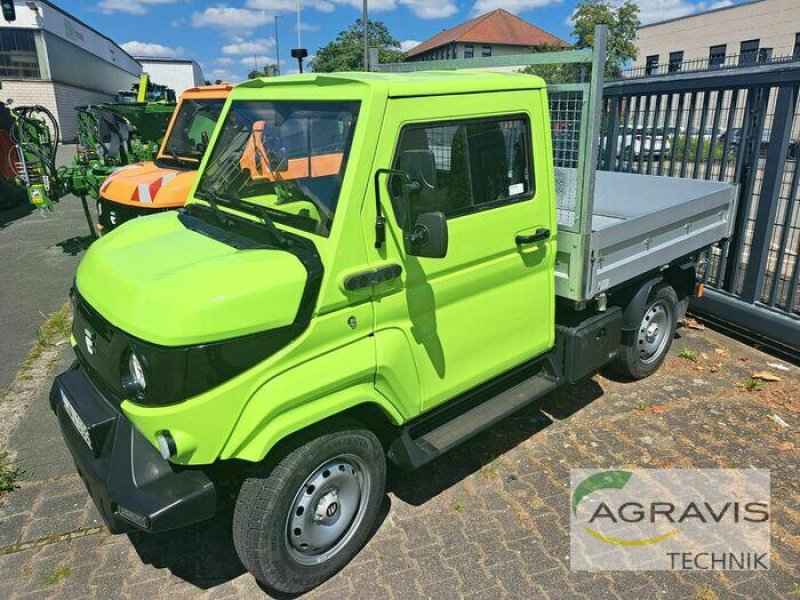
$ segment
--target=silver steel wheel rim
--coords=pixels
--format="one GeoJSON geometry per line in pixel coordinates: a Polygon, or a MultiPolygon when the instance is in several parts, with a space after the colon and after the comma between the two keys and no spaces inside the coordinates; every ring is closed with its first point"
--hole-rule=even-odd
{"type": "Polygon", "coordinates": [[[672,308],[669,303],[664,300],[659,300],[648,307],[641,322],[637,338],[637,349],[640,360],[644,363],[652,363],[660,357],[668,343],[670,334],[672,330],[672,308]]]}
{"type": "Polygon", "coordinates": [[[339,552],[352,538],[361,525],[366,511],[371,485],[369,470],[362,459],[352,454],[344,454],[329,460],[317,467],[305,481],[296,494],[287,518],[286,535],[286,547],[293,559],[301,565],[316,565],[327,561],[339,552]]]}

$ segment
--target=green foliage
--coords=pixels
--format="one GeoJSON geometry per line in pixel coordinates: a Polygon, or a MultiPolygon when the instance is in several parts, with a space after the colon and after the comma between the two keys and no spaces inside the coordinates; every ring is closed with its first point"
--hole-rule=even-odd
{"type": "MultiPolygon", "coordinates": [[[[518,72],[540,76],[548,84],[573,83],[579,81],[581,65],[569,64],[556,64],[552,65],[529,65],[518,72]]],[[[533,53],[545,53],[565,50],[565,48],[555,45],[541,45],[533,49],[533,53]]]]}
{"type": "MultiPolygon", "coordinates": [[[[711,150],[711,139],[699,139],[696,137],[691,137],[688,142],[688,148],[687,161],[695,161],[699,151],[701,160],[708,160],[711,150]]],[[[687,140],[687,136],[679,136],[677,140],[676,160],[682,160],[686,150],[687,140]]],[[[724,152],[724,144],[717,142],[714,147],[713,160],[721,160],[724,152]]]]}
{"type": "Polygon", "coordinates": [[[635,42],[636,32],[640,24],[638,16],[640,8],[631,0],[625,0],[620,4],[607,0],[581,0],[571,18],[574,28],[572,34],[577,40],[575,48],[591,48],[594,44],[594,30],[596,25],[603,24],[609,25],[608,54],[606,69],[606,77],[617,77],[626,63],[636,58],[638,53],[635,42]]]}
{"type": "Polygon", "coordinates": [[[12,491],[18,487],[16,483],[22,476],[24,472],[10,462],[7,452],[0,452],[0,492],[8,492],[12,491]]]}
{"type": "MultiPolygon", "coordinates": [[[[363,70],[363,23],[361,19],[357,19],[347,30],[340,32],[335,40],[320,48],[316,55],[311,62],[311,69],[316,72],[354,71],[363,70]]],[[[389,63],[402,62],[405,58],[405,54],[400,49],[400,42],[392,36],[384,23],[380,21],[369,20],[368,27],[369,46],[378,48],[379,59],[381,63],[389,63]]]]}
{"type": "Polygon", "coordinates": [[[687,347],[685,347],[680,351],[679,356],[682,358],[693,361],[697,359],[698,352],[687,347]]]}
{"type": "Polygon", "coordinates": [[[278,64],[266,64],[262,69],[254,70],[249,71],[248,75],[248,79],[255,79],[265,77],[274,77],[278,75],[278,64]]]}
{"type": "Polygon", "coordinates": [[[42,578],[43,583],[48,586],[52,586],[56,585],[68,577],[71,571],[70,567],[64,567],[62,566],[52,571],[45,573],[42,578]]]}

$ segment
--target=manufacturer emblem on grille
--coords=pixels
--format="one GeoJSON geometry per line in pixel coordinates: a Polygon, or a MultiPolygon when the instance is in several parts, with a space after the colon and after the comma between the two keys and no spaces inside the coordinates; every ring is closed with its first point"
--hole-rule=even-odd
{"type": "Polygon", "coordinates": [[[96,333],[88,329],[84,329],[84,336],[86,349],[90,355],[93,355],[95,351],[95,341],[96,333]]]}

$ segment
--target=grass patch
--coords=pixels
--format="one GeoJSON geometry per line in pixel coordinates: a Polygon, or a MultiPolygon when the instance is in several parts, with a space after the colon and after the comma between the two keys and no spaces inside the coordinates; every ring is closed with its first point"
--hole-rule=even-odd
{"type": "Polygon", "coordinates": [[[703,586],[697,590],[696,595],[697,600],[719,600],[719,597],[712,587],[708,586],[703,586]]]}
{"type": "Polygon", "coordinates": [[[63,566],[47,573],[42,576],[42,581],[45,585],[50,586],[56,585],[68,577],[71,571],[69,567],[63,567],[63,566]]]}
{"type": "Polygon", "coordinates": [[[751,377],[742,382],[743,387],[748,391],[752,392],[754,391],[758,391],[764,388],[765,384],[751,377]]]}
{"type": "Polygon", "coordinates": [[[691,349],[685,346],[679,353],[679,357],[683,358],[688,360],[695,361],[698,355],[697,351],[691,349]]]}
{"type": "Polygon", "coordinates": [[[58,311],[47,316],[37,332],[36,341],[23,362],[23,370],[27,370],[32,364],[37,359],[49,348],[59,341],[69,336],[71,327],[71,314],[69,302],[66,302],[58,311]]]}
{"type": "Polygon", "coordinates": [[[13,465],[10,460],[7,452],[0,452],[0,493],[12,491],[18,487],[17,482],[21,479],[24,472],[23,470],[13,465]]]}
{"type": "Polygon", "coordinates": [[[464,511],[465,507],[464,503],[462,501],[458,500],[453,505],[453,510],[460,513],[464,511]]]}

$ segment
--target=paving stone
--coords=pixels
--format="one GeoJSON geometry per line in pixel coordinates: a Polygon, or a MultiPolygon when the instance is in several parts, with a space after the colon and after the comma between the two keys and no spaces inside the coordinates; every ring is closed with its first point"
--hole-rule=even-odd
{"type": "MultiPolygon", "coordinates": [[[[539,600],[681,598],[696,600],[698,591],[709,585],[722,600],[790,598],[800,580],[797,533],[800,529],[800,471],[796,438],[799,411],[790,387],[769,387],[762,393],[747,393],[735,385],[767,361],[757,352],[709,330],[686,332],[679,343],[711,354],[723,344],[731,351],[729,374],[714,376],[684,359],[673,358],[652,378],[631,384],[599,377],[561,390],[417,472],[406,473],[390,468],[390,511],[367,546],[343,571],[309,594],[309,598],[492,598],[527,598],[539,600]],[[767,573],[577,572],[569,570],[569,470],[578,466],[621,466],[728,467],[733,460],[738,466],[772,468],[773,566],[767,573]],[[778,413],[792,426],[783,429],[768,418],[778,413]],[[738,356],[749,357],[745,366],[738,365],[738,356]],[[640,399],[647,399],[647,409],[638,408],[640,399]]],[[[182,531],[159,535],[110,536],[104,529],[92,529],[69,540],[55,541],[47,536],[101,524],[78,476],[66,469],[56,479],[24,483],[23,488],[6,497],[0,509],[0,550],[19,538],[40,540],[34,548],[0,555],[0,600],[30,597],[129,599],[170,598],[253,598],[266,596],[239,562],[232,544],[230,513],[182,531]],[[58,585],[44,586],[41,575],[63,564],[71,573],[58,585]]],[[[795,367],[780,375],[797,386],[800,373],[795,367]]]]}

